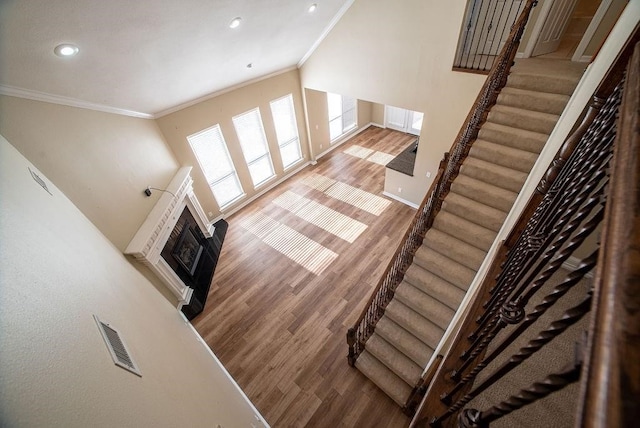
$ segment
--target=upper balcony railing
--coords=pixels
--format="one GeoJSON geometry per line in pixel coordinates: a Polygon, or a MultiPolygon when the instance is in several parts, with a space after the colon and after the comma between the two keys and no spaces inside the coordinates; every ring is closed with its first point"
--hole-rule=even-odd
{"type": "Polygon", "coordinates": [[[483,73],[485,74],[489,72],[504,46],[508,42],[511,31],[518,18],[529,2],[521,0],[498,1],[494,0],[469,0],[467,8],[453,66],[454,70],[483,73]]]}

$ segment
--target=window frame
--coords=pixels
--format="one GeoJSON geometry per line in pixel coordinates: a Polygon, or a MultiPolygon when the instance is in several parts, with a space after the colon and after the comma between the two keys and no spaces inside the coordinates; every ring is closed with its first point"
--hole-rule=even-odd
{"type": "Polygon", "coordinates": [[[277,176],[273,163],[269,147],[269,144],[264,130],[264,126],[259,106],[246,111],[232,117],[232,120],[237,137],[247,166],[249,170],[249,174],[253,184],[255,190],[277,176]],[[257,112],[258,123],[261,132],[261,136],[264,142],[265,152],[256,158],[249,161],[245,152],[245,146],[242,141],[242,139],[238,130],[237,120],[242,117],[252,113],[257,112]],[[253,174],[251,172],[251,166],[259,162],[267,157],[271,170],[271,175],[257,183],[254,180],[253,174]]]}
{"type": "Polygon", "coordinates": [[[357,104],[358,100],[356,98],[345,96],[341,94],[331,93],[327,92],[327,106],[329,130],[330,143],[333,144],[353,130],[357,128],[357,104]],[[329,107],[329,96],[336,96],[340,97],[341,110],[340,114],[335,116],[332,119],[329,107]],[[340,120],[341,126],[341,133],[335,136],[331,137],[331,123],[336,120],[340,120]],[[344,119],[345,114],[353,111],[354,120],[352,125],[348,127],[345,127],[344,119]],[[345,109],[345,98],[353,101],[353,108],[345,109]]]}
{"type": "Polygon", "coordinates": [[[270,108],[278,145],[280,152],[283,169],[285,171],[302,161],[304,158],[300,141],[298,126],[295,108],[295,104],[293,98],[293,94],[290,93],[286,95],[270,101],[270,108]],[[281,142],[273,107],[274,103],[282,102],[284,100],[288,100],[291,107],[290,111],[293,125],[294,125],[295,136],[288,140],[281,142]],[[293,162],[285,165],[282,153],[284,148],[292,144],[296,144],[298,156],[293,162]]]}
{"type": "Polygon", "coordinates": [[[230,155],[220,124],[216,124],[212,126],[197,132],[186,137],[190,147],[213,195],[214,199],[218,205],[221,211],[225,208],[242,198],[246,196],[242,184],[239,179],[235,165],[230,155]],[[201,157],[197,150],[195,150],[191,139],[192,139],[215,130],[216,128],[220,138],[221,147],[226,157],[227,162],[231,168],[229,172],[217,179],[213,180],[207,176],[201,157]],[[233,178],[240,192],[234,197],[223,203],[222,204],[217,195],[214,187],[231,177],[233,178]]]}

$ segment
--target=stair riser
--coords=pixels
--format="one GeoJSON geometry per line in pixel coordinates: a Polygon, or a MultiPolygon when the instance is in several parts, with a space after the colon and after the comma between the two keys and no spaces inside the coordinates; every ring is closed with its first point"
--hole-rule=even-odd
{"type": "Polygon", "coordinates": [[[467,185],[460,183],[460,180],[456,180],[452,185],[452,190],[456,193],[464,196],[476,201],[508,213],[517,195],[515,193],[508,191],[500,191],[504,189],[492,189],[487,186],[467,185]]]}
{"type": "Polygon", "coordinates": [[[410,386],[415,385],[420,378],[422,369],[378,335],[374,333],[367,343],[367,350],[397,376],[410,386]]]}
{"type": "Polygon", "coordinates": [[[417,338],[392,321],[389,317],[383,316],[377,323],[375,332],[421,367],[425,367],[434,351],[417,338]]]}
{"type": "Polygon", "coordinates": [[[447,328],[450,321],[453,316],[454,312],[444,304],[424,293],[406,282],[403,282],[396,291],[397,298],[403,303],[444,330],[447,328]]]}
{"type": "Polygon", "coordinates": [[[563,111],[568,100],[566,96],[546,97],[538,93],[524,94],[503,93],[498,96],[497,104],[509,106],[529,110],[560,115],[563,111]]]}
{"type": "Polygon", "coordinates": [[[478,167],[469,162],[471,160],[476,160],[473,158],[468,158],[462,166],[460,172],[462,174],[489,184],[496,184],[510,191],[518,193],[521,189],[526,179],[526,174],[519,171],[509,169],[506,173],[502,173],[502,169],[492,164],[493,169],[478,167]]]}
{"type": "Polygon", "coordinates": [[[415,263],[408,269],[404,279],[415,287],[430,295],[446,305],[451,309],[454,310],[458,307],[464,296],[464,291],[455,286],[428,272],[415,263]]]}
{"type": "Polygon", "coordinates": [[[533,117],[529,115],[512,112],[507,112],[499,111],[495,108],[490,111],[488,118],[488,121],[512,127],[540,133],[549,135],[555,126],[557,119],[537,117],[533,117]]]}
{"type": "MultiPolygon", "coordinates": [[[[498,232],[506,216],[503,212],[487,207],[480,210],[470,210],[465,206],[465,202],[451,199],[447,200],[446,197],[443,203],[443,209],[451,213],[495,232],[498,232]]],[[[464,201],[470,201],[466,197],[464,201]]]]}
{"type": "Polygon", "coordinates": [[[441,212],[436,218],[433,225],[434,229],[450,233],[455,237],[485,252],[487,252],[492,244],[496,234],[492,231],[447,212],[441,212]]]}
{"type": "Polygon", "coordinates": [[[537,159],[537,155],[528,152],[522,153],[518,156],[517,154],[499,150],[501,148],[488,145],[478,141],[470,149],[469,155],[481,160],[494,163],[501,166],[509,167],[528,174],[537,159]]]}
{"type": "Polygon", "coordinates": [[[427,247],[423,246],[415,253],[414,262],[423,268],[442,278],[447,278],[447,281],[462,289],[466,289],[475,275],[474,271],[459,264],[432,250],[427,247]]]}
{"type": "Polygon", "coordinates": [[[387,307],[385,314],[397,324],[419,339],[429,347],[435,349],[443,334],[443,330],[401,303],[394,300],[387,307]]]}
{"type": "Polygon", "coordinates": [[[573,92],[577,83],[574,79],[564,79],[553,76],[536,75],[532,75],[521,73],[514,73],[509,76],[507,85],[511,87],[528,90],[542,92],[568,95],[570,96],[573,92]]]}
{"type": "Polygon", "coordinates": [[[488,126],[484,126],[480,131],[478,135],[478,139],[483,140],[526,151],[533,153],[540,153],[540,152],[546,143],[548,136],[543,134],[522,131],[522,132],[515,128],[493,129],[488,126]]]}

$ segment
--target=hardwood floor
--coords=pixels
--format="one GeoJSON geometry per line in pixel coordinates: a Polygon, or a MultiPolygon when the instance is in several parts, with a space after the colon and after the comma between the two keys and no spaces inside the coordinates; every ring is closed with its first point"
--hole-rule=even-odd
{"type": "Polygon", "coordinates": [[[396,404],[356,369],[348,366],[345,333],[360,313],[396,249],[415,212],[410,207],[382,196],[385,166],[353,155],[370,156],[375,151],[396,155],[408,146],[415,137],[395,131],[371,127],[251,204],[228,219],[229,228],[204,311],[192,323],[268,422],[275,427],[407,427],[409,420],[396,404]],[[383,204],[389,205],[377,216],[383,204]],[[343,183],[329,187],[335,181],[343,183]]]}

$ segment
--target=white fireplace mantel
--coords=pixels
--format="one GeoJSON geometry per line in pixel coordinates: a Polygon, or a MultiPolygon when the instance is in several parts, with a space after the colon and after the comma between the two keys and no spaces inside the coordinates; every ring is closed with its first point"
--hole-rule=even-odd
{"type": "Polygon", "coordinates": [[[151,211],[123,253],[134,256],[137,260],[145,264],[168,288],[178,299],[178,307],[189,303],[193,290],[182,282],[178,276],[160,254],[185,207],[189,209],[205,237],[210,238],[213,234],[214,228],[209,222],[193,191],[192,185],[193,181],[190,175],[191,167],[181,167],[160,197],[151,211]]]}

